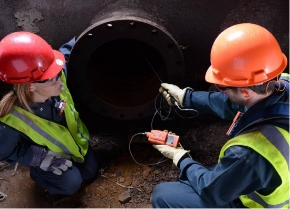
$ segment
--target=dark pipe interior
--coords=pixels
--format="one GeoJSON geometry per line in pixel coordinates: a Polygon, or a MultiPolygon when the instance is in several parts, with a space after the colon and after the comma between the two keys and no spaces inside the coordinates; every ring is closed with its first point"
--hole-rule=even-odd
{"type": "Polygon", "coordinates": [[[145,42],[133,39],[118,39],[104,44],[95,51],[90,57],[86,71],[89,84],[97,96],[103,100],[113,105],[125,107],[130,107],[142,105],[153,100],[157,96],[160,85],[160,81],[153,71],[154,68],[161,80],[166,80],[166,64],[163,58],[157,50],[145,42]]]}

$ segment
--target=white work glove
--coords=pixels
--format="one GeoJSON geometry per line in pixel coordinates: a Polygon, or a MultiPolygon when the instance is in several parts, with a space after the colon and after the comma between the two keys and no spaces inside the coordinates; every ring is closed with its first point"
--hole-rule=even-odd
{"type": "Polygon", "coordinates": [[[181,89],[177,86],[172,84],[164,83],[162,83],[160,89],[159,87],[159,92],[161,92],[166,100],[170,106],[172,106],[174,105],[170,98],[171,95],[182,108],[183,106],[183,100],[187,89],[192,89],[188,87],[187,88],[181,89]]]}
{"type": "Polygon", "coordinates": [[[176,147],[178,148],[171,147],[167,145],[153,145],[153,147],[157,149],[159,151],[166,157],[172,159],[174,164],[177,166],[177,165],[179,161],[184,155],[189,153],[190,152],[189,150],[185,150],[181,147],[176,147]]]}

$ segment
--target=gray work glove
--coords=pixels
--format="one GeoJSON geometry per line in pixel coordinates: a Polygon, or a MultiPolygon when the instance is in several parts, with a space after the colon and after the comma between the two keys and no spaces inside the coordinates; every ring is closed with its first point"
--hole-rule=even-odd
{"type": "Polygon", "coordinates": [[[177,167],[177,165],[179,161],[184,155],[189,153],[190,152],[189,150],[185,150],[181,147],[176,147],[178,148],[171,147],[167,145],[153,145],[153,147],[157,149],[159,151],[166,157],[173,160],[173,162],[177,167]]]}
{"type": "Polygon", "coordinates": [[[159,87],[159,92],[161,92],[166,100],[170,106],[172,106],[174,105],[170,97],[172,96],[181,107],[185,107],[183,105],[183,100],[186,93],[187,89],[192,89],[188,87],[187,88],[181,89],[179,87],[175,85],[166,83],[162,83],[160,89],[159,87]]]}
{"type": "Polygon", "coordinates": [[[72,166],[72,161],[70,161],[70,156],[66,154],[58,153],[51,151],[47,151],[45,148],[33,145],[31,145],[33,156],[32,161],[28,164],[31,166],[39,166],[42,170],[47,171],[49,171],[57,175],[60,175],[70,167],[72,166]]]}

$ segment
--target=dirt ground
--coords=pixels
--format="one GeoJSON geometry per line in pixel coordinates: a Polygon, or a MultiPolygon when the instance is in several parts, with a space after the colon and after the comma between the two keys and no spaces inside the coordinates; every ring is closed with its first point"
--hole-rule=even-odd
{"type": "MultiPolygon", "coordinates": [[[[165,161],[161,154],[156,150],[152,146],[144,136],[138,135],[131,140],[132,135],[136,133],[150,131],[150,119],[137,121],[131,123],[122,122],[118,124],[108,124],[103,121],[98,121],[92,117],[93,122],[89,122],[91,133],[91,142],[92,146],[108,149],[113,149],[117,156],[112,160],[103,173],[99,174],[98,178],[90,182],[84,182],[80,190],[76,193],[67,197],[63,197],[59,195],[51,195],[41,187],[35,183],[30,179],[28,167],[19,165],[16,171],[14,166],[9,166],[0,172],[0,191],[7,195],[6,199],[0,203],[0,208],[47,208],[51,207],[60,208],[76,208],[81,207],[86,208],[151,208],[150,197],[153,187],[160,182],[169,181],[178,181],[179,170],[173,165],[171,159],[157,165],[157,161],[165,161]],[[129,152],[129,143],[131,152],[129,152]],[[104,129],[105,125],[108,129],[104,129]]],[[[190,150],[193,158],[207,166],[213,165],[217,160],[220,149],[224,143],[228,140],[225,134],[231,122],[221,120],[211,116],[198,116],[197,118],[191,119],[184,119],[176,117],[172,120],[168,121],[163,121],[156,117],[153,128],[162,130],[166,129],[171,130],[181,137],[180,141],[184,148],[190,150]]]]}

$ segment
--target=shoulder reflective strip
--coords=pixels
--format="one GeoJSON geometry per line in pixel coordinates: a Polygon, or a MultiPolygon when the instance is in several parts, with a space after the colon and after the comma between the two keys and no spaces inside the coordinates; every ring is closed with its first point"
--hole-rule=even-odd
{"type": "Polygon", "coordinates": [[[60,148],[67,154],[72,155],[72,153],[62,144],[57,140],[45,132],[32,121],[29,119],[24,115],[17,111],[13,109],[11,112],[11,114],[18,118],[28,125],[35,131],[42,136],[60,148]]]}
{"type": "Polygon", "coordinates": [[[75,110],[70,106],[69,105],[71,112],[75,113],[75,110]]]}
{"type": "MultiPolygon", "coordinates": [[[[90,139],[86,137],[85,137],[83,133],[79,130],[78,129],[78,133],[82,136],[81,137],[88,141],[90,139]]],[[[75,110],[71,107],[70,108],[71,112],[74,114],[75,114],[75,110]]],[[[78,119],[77,121],[76,117],[74,117],[75,119],[75,121],[78,125],[78,119]]]]}
{"type": "Polygon", "coordinates": [[[289,204],[289,200],[287,200],[284,202],[277,205],[270,205],[265,202],[261,197],[254,192],[252,193],[247,195],[248,197],[261,205],[265,208],[281,208],[287,204],[289,204]]]}
{"type": "Polygon", "coordinates": [[[86,137],[85,137],[82,132],[78,130],[78,132],[81,136],[82,138],[88,141],[90,139],[86,137]]]}
{"type": "Polygon", "coordinates": [[[281,153],[284,157],[289,167],[289,145],[284,137],[281,133],[275,126],[269,125],[264,125],[259,127],[258,126],[258,130],[274,145],[281,153]],[[282,139],[284,140],[281,140],[282,139]]]}
{"type": "Polygon", "coordinates": [[[70,110],[74,116],[75,121],[78,125],[78,123],[77,119],[75,115],[76,111],[70,106],[70,108],[69,106],[70,110]]]}

